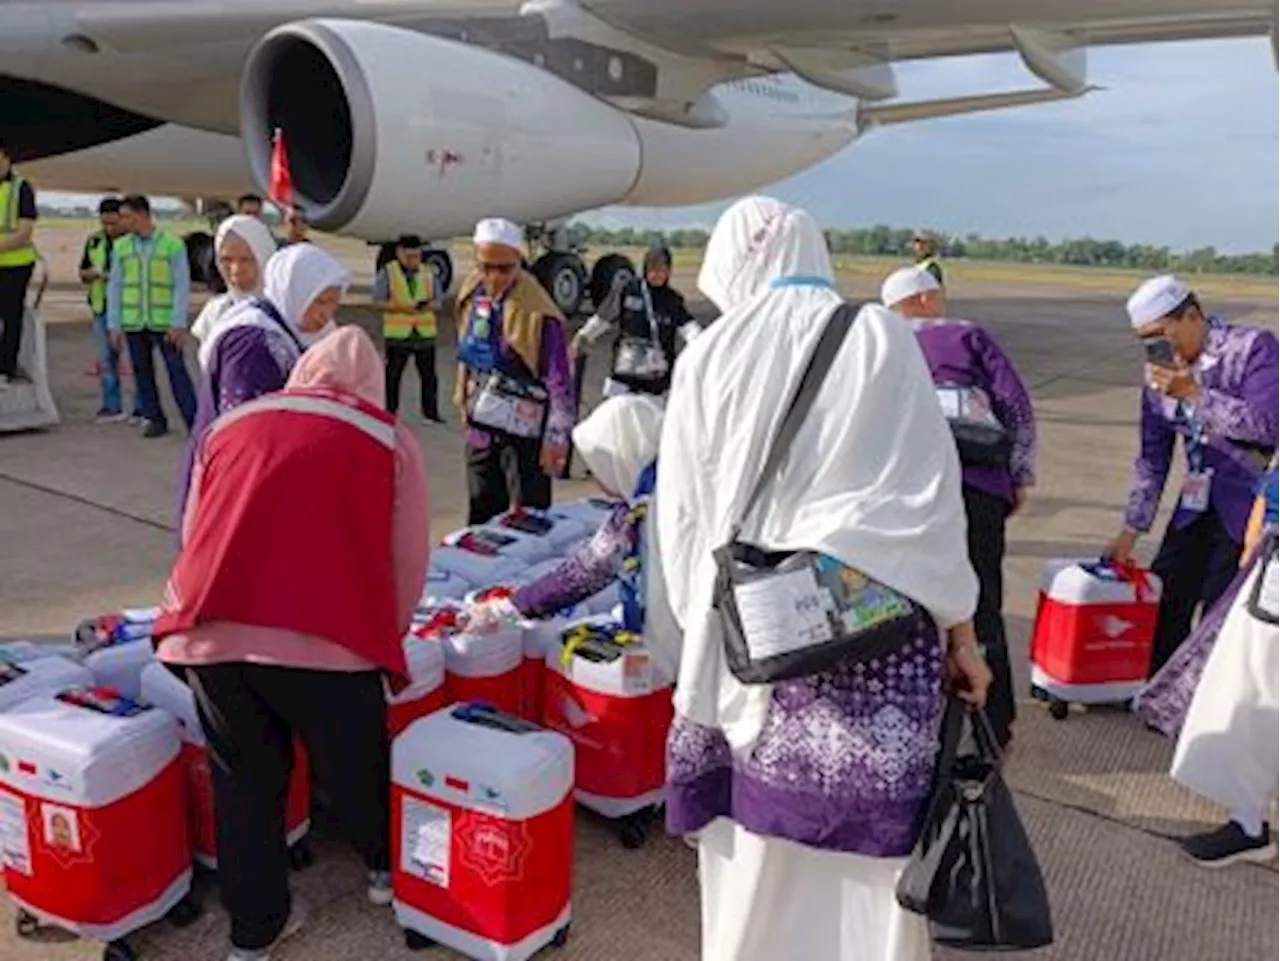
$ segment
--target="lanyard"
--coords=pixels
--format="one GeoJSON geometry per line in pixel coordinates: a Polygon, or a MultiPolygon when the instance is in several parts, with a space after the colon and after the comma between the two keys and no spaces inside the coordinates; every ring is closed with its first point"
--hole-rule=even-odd
{"type": "Polygon", "coordinates": [[[821,276],[791,275],[776,278],[769,283],[770,289],[780,289],[794,287],[815,287],[831,289],[834,285],[830,279],[821,276]]]}
{"type": "Polygon", "coordinates": [[[641,290],[648,322],[652,339],[655,344],[660,346],[661,341],[656,318],[652,302],[650,289],[646,279],[641,277],[641,290]]]}
{"type": "Polygon", "coordinates": [[[1204,450],[1204,431],[1203,426],[1199,418],[1189,411],[1184,402],[1179,401],[1176,410],[1175,419],[1186,426],[1188,430],[1188,436],[1186,442],[1186,451],[1190,470],[1194,473],[1199,473],[1203,470],[1204,450]]]}

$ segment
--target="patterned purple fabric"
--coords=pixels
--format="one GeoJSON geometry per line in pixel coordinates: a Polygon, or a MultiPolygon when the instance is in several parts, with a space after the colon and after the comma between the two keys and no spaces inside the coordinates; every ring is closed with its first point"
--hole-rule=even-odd
{"type": "Polygon", "coordinates": [[[753,833],[786,839],[821,849],[882,857],[903,857],[912,850],[917,815],[927,798],[935,768],[942,701],[943,644],[934,622],[922,613],[904,636],[902,652],[867,664],[851,664],[816,676],[777,684],[765,726],[748,758],[735,760],[722,733],[678,715],[668,738],[666,817],[669,832],[682,835],[698,831],[717,817],[729,817],[753,833]]]}
{"type": "MultiPolygon", "coordinates": [[[[549,395],[549,408],[544,439],[545,444],[567,446],[577,417],[577,411],[573,379],[569,366],[567,343],[562,322],[556,318],[545,318],[543,325],[539,376],[545,385],[549,395]]],[[[499,346],[503,369],[526,366],[510,345],[504,339],[499,346]]],[[[476,450],[486,450],[490,442],[489,433],[472,427],[466,434],[466,445],[476,450]]]]}
{"type": "Polygon", "coordinates": [[[1259,559],[1256,555],[1241,570],[1217,602],[1202,618],[1196,627],[1165,664],[1134,699],[1133,710],[1140,719],[1171,739],[1177,740],[1207,662],[1233,603],[1259,559]]]}
{"type": "MultiPolygon", "coordinates": [[[[1210,504],[1237,543],[1242,540],[1253,499],[1253,490],[1271,455],[1255,449],[1274,450],[1277,444],[1278,349],[1276,336],[1269,330],[1229,326],[1214,318],[1209,320],[1202,356],[1195,366],[1202,392],[1193,412],[1204,428],[1204,466],[1214,470],[1210,504]]],[[[1135,462],[1125,521],[1127,527],[1144,533],[1152,527],[1172,464],[1176,437],[1188,435],[1188,429],[1177,415],[1178,403],[1145,387],[1141,402],[1141,448],[1135,462]]],[[[1197,515],[1179,508],[1173,519],[1179,529],[1192,522],[1197,515]]]]}
{"type": "Polygon", "coordinates": [[[221,336],[199,387],[197,413],[178,478],[176,531],[179,542],[191,477],[199,444],[211,424],[222,413],[265,394],[283,389],[290,373],[299,356],[295,346],[282,334],[274,334],[265,328],[243,326],[229,330],[221,336]]]}
{"type": "Polygon", "coordinates": [[[635,528],[628,523],[631,508],[624,502],[620,502],[592,536],[573,550],[554,570],[518,590],[511,601],[524,617],[545,618],[582,602],[604,590],[622,573],[623,563],[634,544],[635,528]]]}
{"type": "Polygon", "coordinates": [[[965,484],[1012,502],[1014,489],[1030,487],[1035,484],[1036,427],[1032,400],[1011,361],[995,339],[980,326],[966,320],[940,319],[912,319],[912,326],[935,383],[949,383],[980,388],[991,400],[993,412],[1012,438],[1013,445],[1009,469],[967,466],[962,470],[965,484]]]}

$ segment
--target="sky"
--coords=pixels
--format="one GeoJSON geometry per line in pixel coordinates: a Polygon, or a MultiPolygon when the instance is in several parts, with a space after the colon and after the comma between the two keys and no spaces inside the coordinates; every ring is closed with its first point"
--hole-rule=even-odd
{"type": "MultiPolygon", "coordinates": [[[[1276,74],[1267,40],[1258,39],[1090,49],[1089,80],[1106,88],[1073,101],[877,129],[819,167],[769,189],[769,194],[811,209],[827,227],[871,226],[928,227],[951,233],[997,236],[1096,237],[1186,250],[1213,245],[1223,252],[1268,251],[1277,240],[1280,150],[1276,74]]],[[[1012,55],[996,55],[902,65],[898,80],[903,98],[929,99],[1015,89],[1039,84],[1012,55]]],[[[585,219],[611,224],[664,228],[712,224],[723,205],[663,211],[611,208],[585,219]]]]}
{"type": "MultiPolygon", "coordinates": [[[[1077,100],[877,129],[817,168],[768,189],[768,193],[812,210],[826,227],[860,227],[877,223],[991,237],[1043,235],[1051,240],[1085,236],[1188,250],[1212,245],[1222,252],[1265,251],[1276,243],[1280,213],[1277,78],[1266,39],[1239,40],[1090,49],[1089,78],[1104,88],[1077,100]]],[[[903,99],[929,99],[1040,86],[1012,54],[899,64],[899,86],[903,99]]],[[[712,225],[725,204],[673,209],[607,208],[582,218],[598,224],[666,229],[712,225]]]]}

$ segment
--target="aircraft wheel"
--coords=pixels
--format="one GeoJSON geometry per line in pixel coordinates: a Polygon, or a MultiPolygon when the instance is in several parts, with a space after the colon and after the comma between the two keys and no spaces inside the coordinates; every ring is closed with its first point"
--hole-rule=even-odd
{"type": "Polygon", "coordinates": [[[636,268],[626,256],[618,253],[610,253],[598,259],[593,266],[590,281],[590,293],[594,305],[598,309],[623,274],[629,278],[635,276],[636,268]]]}
{"type": "Polygon", "coordinates": [[[435,248],[423,248],[423,262],[435,273],[436,290],[442,294],[450,290],[454,277],[454,266],[450,255],[447,250],[435,248]]]}
{"type": "Polygon", "coordinates": [[[566,319],[577,316],[586,298],[589,278],[582,261],[576,254],[563,252],[549,252],[533,263],[532,271],[543,286],[566,319]]]}

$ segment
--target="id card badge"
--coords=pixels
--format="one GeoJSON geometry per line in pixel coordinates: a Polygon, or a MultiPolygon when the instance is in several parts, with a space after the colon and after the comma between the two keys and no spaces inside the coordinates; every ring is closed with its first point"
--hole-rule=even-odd
{"type": "Polygon", "coordinates": [[[1211,487],[1214,473],[1212,468],[1188,473],[1184,481],[1180,502],[1180,506],[1184,510],[1196,513],[1202,513],[1209,508],[1211,487]]]}

